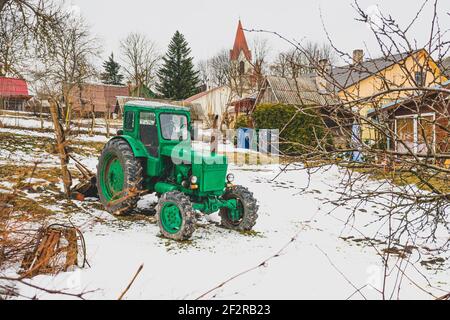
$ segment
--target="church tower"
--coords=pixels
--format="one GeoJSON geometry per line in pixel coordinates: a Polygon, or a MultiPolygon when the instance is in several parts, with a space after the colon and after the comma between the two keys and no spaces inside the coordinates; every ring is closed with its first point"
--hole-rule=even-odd
{"type": "Polygon", "coordinates": [[[247,42],[241,20],[239,20],[235,39],[233,48],[230,52],[230,60],[236,77],[239,77],[239,84],[234,88],[238,96],[242,96],[248,91],[249,91],[252,85],[253,71],[252,58],[252,54],[247,42]]]}

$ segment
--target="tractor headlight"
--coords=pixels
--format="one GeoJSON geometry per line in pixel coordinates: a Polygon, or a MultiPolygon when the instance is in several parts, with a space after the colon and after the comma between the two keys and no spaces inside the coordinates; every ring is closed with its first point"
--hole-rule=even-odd
{"type": "Polygon", "coordinates": [[[232,183],[234,180],[234,174],[230,173],[229,173],[226,178],[228,183],[232,183]]]}
{"type": "Polygon", "coordinates": [[[191,184],[197,184],[198,180],[197,176],[191,176],[190,180],[191,184]]]}

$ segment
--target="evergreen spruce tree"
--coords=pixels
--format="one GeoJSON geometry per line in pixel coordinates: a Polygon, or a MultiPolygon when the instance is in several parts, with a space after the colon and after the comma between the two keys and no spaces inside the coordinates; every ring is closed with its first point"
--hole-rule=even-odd
{"type": "Polygon", "coordinates": [[[120,66],[114,59],[113,53],[112,52],[108,59],[103,64],[103,65],[105,72],[101,74],[101,79],[104,84],[117,85],[122,85],[122,82],[124,77],[123,75],[119,73],[120,69],[120,66]]]}
{"type": "Polygon", "coordinates": [[[194,70],[193,59],[190,55],[191,51],[185,38],[179,31],[176,31],[169,44],[168,51],[163,59],[163,64],[158,73],[159,83],[157,86],[157,90],[167,99],[180,100],[185,99],[197,93],[199,84],[199,78],[198,71],[194,70]]]}

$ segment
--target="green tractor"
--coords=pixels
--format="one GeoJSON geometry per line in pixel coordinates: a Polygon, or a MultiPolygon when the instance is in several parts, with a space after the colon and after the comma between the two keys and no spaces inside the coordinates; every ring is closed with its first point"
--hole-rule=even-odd
{"type": "Polygon", "coordinates": [[[189,108],[146,101],[131,101],[124,106],[123,129],[106,144],[99,159],[97,170],[97,187],[100,200],[108,212],[115,214],[130,214],[136,206],[141,194],[155,192],[159,199],[156,208],[157,219],[162,235],[173,240],[185,240],[190,238],[195,229],[197,212],[209,215],[218,211],[221,218],[221,224],[226,228],[241,231],[250,231],[256,222],[258,206],[256,200],[247,188],[233,184],[234,177],[232,173],[227,174],[228,165],[226,156],[221,154],[197,151],[193,150],[191,142],[191,124],[189,108]]]}

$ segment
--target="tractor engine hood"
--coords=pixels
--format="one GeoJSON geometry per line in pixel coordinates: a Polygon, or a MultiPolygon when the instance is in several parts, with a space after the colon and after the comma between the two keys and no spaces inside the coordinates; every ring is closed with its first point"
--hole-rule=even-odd
{"type": "Polygon", "coordinates": [[[227,159],[225,155],[216,153],[210,153],[209,151],[195,150],[192,147],[190,143],[186,144],[181,143],[176,145],[167,145],[162,148],[161,153],[164,156],[170,157],[175,164],[227,164],[227,159]]]}
{"type": "Polygon", "coordinates": [[[209,151],[193,150],[192,145],[187,143],[185,144],[181,143],[173,146],[164,146],[161,151],[161,155],[169,157],[175,165],[188,165],[192,166],[192,175],[197,176],[199,183],[199,192],[223,191],[226,184],[226,177],[228,165],[226,155],[214,153],[210,153],[209,151]]]}

